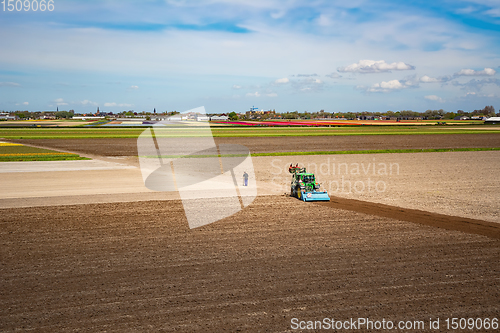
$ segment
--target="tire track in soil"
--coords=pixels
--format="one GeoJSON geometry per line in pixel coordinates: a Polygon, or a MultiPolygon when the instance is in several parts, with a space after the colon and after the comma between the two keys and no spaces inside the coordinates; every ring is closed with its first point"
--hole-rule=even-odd
{"type": "Polygon", "coordinates": [[[331,202],[317,202],[316,204],[333,208],[353,211],[370,215],[384,217],[436,227],[451,230],[486,236],[493,238],[500,239],[500,225],[497,223],[462,217],[445,215],[421,210],[405,208],[351,199],[336,197],[331,197],[331,202]]]}

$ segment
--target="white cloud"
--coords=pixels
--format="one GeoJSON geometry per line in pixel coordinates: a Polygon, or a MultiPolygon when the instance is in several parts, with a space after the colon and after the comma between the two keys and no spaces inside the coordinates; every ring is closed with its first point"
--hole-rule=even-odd
{"type": "Polygon", "coordinates": [[[140,86],[135,85],[133,85],[128,88],[133,89],[135,90],[140,88],[138,87],[140,86]]]}
{"type": "Polygon", "coordinates": [[[63,106],[68,105],[67,101],[66,103],[62,98],[58,98],[53,101],[57,106],[63,106]]]}
{"type": "Polygon", "coordinates": [[[25,105],[29,105],[29,102],[24,102],[21,104],[25,105]]]}
{"type": "Polygon", "coordinates": [[[234,89],[240,89],[243,87],[239,85],[237,85],[236,84],[231,87],[234,89]]]}
{"type": "Polygon", "coordinates": [[[295,76],[300,77],[316,77],[319,75],[315,73],[313,74],[298,74],[295,76]]]}
{"type": "Polygon", "coordinates": [[[19,87],[20,85],[19,83],[11,82],[0,82],[0,86],[6,86],[15,87],[19,87]]]}
{"type": "Polygon", "coordinates": [[[485,14],[496,18],[500,17],[500,8],[494,8],[487,11],[483,13],[485,14]]]}
{"type": "Polygon", "coordinates": [[[320,26],[327,27],[332,25],[332,20],[327,15],[321,14],[317,20],[317,24],[320,26]]]}
{"type": "Polygon", "coordinates": [[[426,83],[442,83],[447,82],[453,79],[453,77],[448,75],[447,76],[443,76],[437,77],[438,78],[427,76],[429,75],[425,75],[419,78],[419,82],[426,83]]]}
{"type": "Polygon", "coordinates": [[[466,7],[455,10],[455,13],[460,14],[470,14],[478,10],[477,9],[477,8],[471,6],[467,6],[469,7],[466,7]]]}
{"type": "Polygon", "coordinates": [[[91,106],[98,106],[98,103],[90,101],[91,100],[84,100],[76,103],[84,106],[90,105],[91,106]]]}
{"type": "Polygon", "coordinates": [[[274,19],[278,19],[283,17],[284,15],[285,17],[286,12],[282,10],[280,11],[271,13],[270,16],[274,19]]]}
{"type": "Polygon", "coordinates": [[[378,85],[378,86],[383,89],[401,89],[404,87],[399,80],[393,80],[389,81],[383,81],[379,84],[374,85],[376,86],[378,85]]]}
{"type": "Polygon", "coordinates": [[[424,96],[424,98],[432,101],[444,102],[444,100],[440,97],[436,95],[426,95],[428,96],[424,96]]]}
{"type": "Polygon", "coordinates": [[[359,62],[347,66],[339,67],[338,70],[340,72],[347,72],[368,73],[372,73],[389,72],[393,70],[411,70],[415,69],[415,67],[406,63],[402,62],[396,62],[389,64],[382,60],[377,61],[371,60],[360,60],[359,62]]]}
{"type": "Polygon", "coordinates": [[[468,99],[487,98],[496,98],[500,97],[496,94],[494,93],[485,94],[473,92],[468,92],[460,97],[468,99]]]}
{"type": "Polygon", "coordinates": [[[495,78],[484,78],[482,79],[472,79],[465,83],[461,83],[456,80],[450,83],[454,86],[459,86],[464,87],[461,89],[469,89],[480,90],[486,85],[493,85],[500,86],[500,80],[495,78]]]}
{"type": "Polygon", "coordinates": [[[296,91],[306,92],[313,91],[318,91],[322,89],[324,85],[323,81],[317,78],[312,77],[308,77],[303,79],[295,80],[291,82],[293,87],[296,91]]]}
{"type": "Polygon", "coordinates": [[[276,93],[269,93],[265,95],[268,97],[276,97],[279,95],[276,93]]]}
{"type": "Polygon", "coordinates": [[[285,78],[278,79],[273,82],[276,84],[284,84],[289,83],[290,80],[289,79],[285,77],[285,78]]]}
{"type": "Polygon", "coordinates": [[[342,77],[339,73],[335,72],[332,73],[324,76],[331,78],[340,78],[342,77]]]}
{"type": "Polygon", "coordinates": [[[389,81],[383,81],[380,83],[373,84],[370,88],[367,88],[360,86],[359,89],[364,89],[368,92],[388,92],[403,89],[407,87],[406,85],[398,80],[391,80],[389,81]]]}
{"type": "Polygon", "coordinates": [[[122,103],[118,104],[114,102],[108,102],[103,104],[105,105],[103,106],[108,107],[117,107],[115,106],[122,107],[131,107],[134,105],[132,104],[122,103]]]}
{"type": "Polygon", "coordinates": [[[409,88],[416,88],[420,85],[415,75],[398,80],[383,81],[379,83],[376,83],[369,87],[361,86],[355,87],[360,90],[364,90],[368,92],[387,92],[396,91],[409,88]]]}
{"type": "Polygon", "coordinates": [[[490,68],[484,68],[484,70],[478,71],[471,69],[463,69],[453,75],[457,76],[492,76],[496,74],[496,72],[494,69],[490,68]]]}
{"type": "Polygon", "coordinates": [[[430,77],[426,75],[425,75],[420,78],[420,82],[428,83],[432,83],[441,82],[436,78],[430,77]]]}
{"type": "Polygon", "coordinates": [[[254,92],[256,93],[247,93],[246,96],[249,97],[260,97],[260,93],[258,92],[254,92]]]}

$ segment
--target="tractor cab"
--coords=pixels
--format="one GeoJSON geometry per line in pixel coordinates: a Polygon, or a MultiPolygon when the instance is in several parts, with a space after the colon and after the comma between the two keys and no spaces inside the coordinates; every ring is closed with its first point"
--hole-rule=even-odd
{"type": "Polygon", "coordinates": [[[300,174],[299,176],[301,181],[303,181],[305,183],[313,183],[315,182],[315,178],[314,174],[300,174]]]}

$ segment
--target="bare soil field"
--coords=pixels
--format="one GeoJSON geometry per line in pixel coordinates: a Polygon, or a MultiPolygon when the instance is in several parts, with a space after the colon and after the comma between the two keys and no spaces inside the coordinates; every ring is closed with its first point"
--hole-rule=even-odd
{"type": "Polygon", "coordinates": [[[289,193],[290,175],[286,167],[291,163],[298,163],[314,173],[318,182],[332,195],[338,197],[376,203],[449,215],[500,223],[500,178],[496,176],[500,159],[500,151],[467,151],[457,152],[382,154],[320,155],[296,156],[255,157],[253,161],[257,171],[257,178],[263,182],[270,182],[276,194],[289,193]]]}
{"type": "Polygon", "coordinates": [[[248,208],[228,218],[201,228],[189,230],[180,201],[162,201],[7,209],[1,210],[0,242],[2,251],[0,287],[0,332],[25,331],[47,332],[76,331],[140,332],[147,331],[174,332],[236,332],[291,332],[291,319],[308,320],[367,318],[373,321],[424,321],[425,331],[448,332],[444,319],[449,318],[498,318],[500,307],[500,262],[500,241],[496,239],[312,204],[281,196],[260,197],[248,208]],[[429,330],[429,318],[440,319],[440,329],[429,330]]]}
{"type": "MultiPolygon", "coordinates": [[[[248,147],[251,153],[293,152],[308,151],[368,150],[377,149],[415,149],[438,148],[475,148],[500,147],[500,134],[437,134],[435,135],[368,135],[346,136],[316,136],[294,137],[233,137],[215,138],[216,144],[239,144],[248,147]]],[[[16,142],[92,155],[111,156],[137,156],[137,140],[132,138],[111,138],[109,139],[30,139],[10,140],[16,142]]],[[[183,138],[178,140],[181,146],[191,139],[183,138]]]]}
{"type": "MultiPolygon", "coordinates": [[[[34,172],[36,165],[27,164],[24,172],[7,171],[2,174],[0,202],[0,210],[0,332],[25,331],[198,332],[294,332],[290,320],[345,320],[367,318],[373,321],[424,321],[424,329],[407,331],[448,332],[446,318],[500,318],[500,225],[498,221],[498,191],[500,179],[491,176],[497,172],[500,152],[470,152],[317,156],[253,157],[260,196],[248,207],[233,216],[200,228],[190,229],[178,196],[145,190],[135,158],[136,139],[69,139],[65,140],[18,140],[24,143],[92,155],[108,156],[107,162],[72,161],[72,166],[59,169],[51,165],[34,172]],[[332,195],[332,201],[325,203],[305,203],[285,195],[290,177],[285,167],[292,161],[308,166],[332,195]],[[439,329],[429,329],[429,318],[440,319],[439,329]],[[341,181],[352,185],[350,193],[339,189],[341,181]],[[113,167],[112,160],[129,165],[113,167]],[[388,173],[380,173],[385,164],[388,173]],[[77,169],[82,162],[86,168],[77,169]]],[[[283,151],[479,147],[498,147],[500,135],[441,135],[272,138],[222,138],[217,142],[245,144],[253,152],[283,151]]],[[[374,331],[361,328],[360,332],[374,331]]]]}

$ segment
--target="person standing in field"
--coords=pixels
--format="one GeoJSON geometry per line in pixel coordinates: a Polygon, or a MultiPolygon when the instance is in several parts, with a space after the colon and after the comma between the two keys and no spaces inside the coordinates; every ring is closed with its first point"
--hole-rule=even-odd
{"type": "Polygon", "coordinates": [[[248,186],[248,177],[249,177],[247,173],[246,172],[245,170],[243,176],[244,183],[243,181],[243,186],[248,186]]]}

